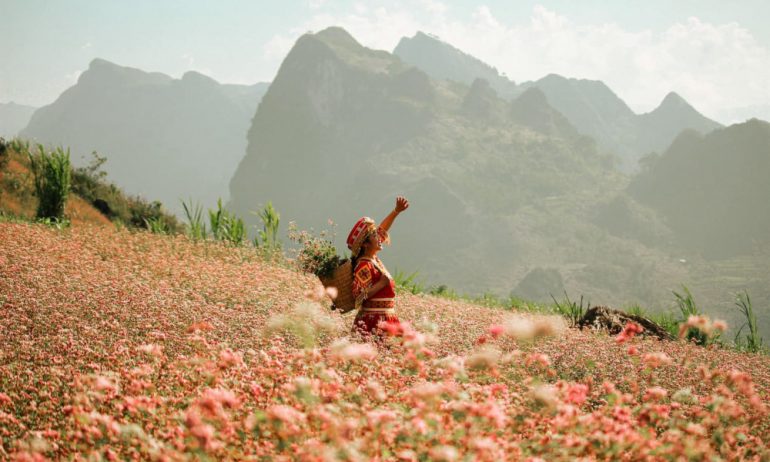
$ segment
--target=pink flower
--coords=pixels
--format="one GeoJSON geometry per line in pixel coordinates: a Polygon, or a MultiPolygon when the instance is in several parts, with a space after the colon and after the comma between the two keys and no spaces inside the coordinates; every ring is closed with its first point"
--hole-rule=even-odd
{"type": "Polygon", "coordinates": [[[489,328],[489,332],[492,337],[494,338],[498,338],[505,330],[504,326],[498,325],[494,325],[489,328]]]}
{"type": "Polygon", "coordinates": [[[632,322],[628,322],[621,333],[616,336],[615,341],[618,343],[623,343],[628,340],[632,339],[635,335],[643,332],[644,330],[639,324],[632,322]]]}
{"type": "Polygon", "coordinates": [[[642,355],[642,361],[646,366],[654,369],[664,365],[668,365],[672,364],[672,360],[669,356],[662,352],[657,352],[653,353],[649,353],[642,355]]]}
{"type": "Polygon", "coordinates": [[[660,401],[665,398],[668,394],[667,390],[659,386],[655,386],[647,389],[643,397],[643,401],[647,402],[652,401],[660,401]]]}
{"type": "Polygon", "coordinates": [[[587,395],[589,390],[587,385],[583,384],[575,383],[577,384],[570,384],[567,389],[565,393],[565,401],[577,405],[581,405],[586,401],[587,395]]]}

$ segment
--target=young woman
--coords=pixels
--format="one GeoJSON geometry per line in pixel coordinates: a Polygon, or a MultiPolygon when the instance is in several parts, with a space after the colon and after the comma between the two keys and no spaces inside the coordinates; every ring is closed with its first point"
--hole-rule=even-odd
{"type": "Polygon", "coordinates": [[[395,294],[395,284],[391,276],[377,255],[382,248],[382,244],[390,242],[388,232],[393,222],[398,215],[410,206],[406,198],[399,196],[393,209],[378,227],[370,217],[363,217],[355,224],[347,239],[347,247],[351,250],[353,267],[353,294],[356,300],[356,306],[359,310],[354,321],[353,330],[361,335],[380,337],[386,331],[394,333],[400,332],[400,324],[394,308],[395,294]]]}

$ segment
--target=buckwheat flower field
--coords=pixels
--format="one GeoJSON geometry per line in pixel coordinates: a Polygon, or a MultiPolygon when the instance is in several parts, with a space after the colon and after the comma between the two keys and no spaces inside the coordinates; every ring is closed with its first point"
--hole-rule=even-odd
{"type": "Polygon", "coordinates": [[[770,390],[770,359],[766,356],[643,338],[631,325],[619,337],[567,328],[560,318],[511,312],[426,296],[398,295],[397,311],[409,323],[403,336],[379,345],[349,335],[352,318],[332,311],[318,280],[259,257],[253,249],[84,225],[63,230],[25,223],[0,223],[0,460],[256,460],[351,461],[650,460],[770,460],[768,402],[770,390]]]}

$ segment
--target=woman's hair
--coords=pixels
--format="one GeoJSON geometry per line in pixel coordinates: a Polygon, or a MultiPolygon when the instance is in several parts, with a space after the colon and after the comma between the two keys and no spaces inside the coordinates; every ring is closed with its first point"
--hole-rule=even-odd
{"type": "Polygon", "coordinates": [[[377,231],[370,231],[365,238],[363,242],[359,248],[357,255],[351,255],[351,270],[354,274],[358,261],[363,253],[364,247],[368,242],[370,235],[377,231]]]}

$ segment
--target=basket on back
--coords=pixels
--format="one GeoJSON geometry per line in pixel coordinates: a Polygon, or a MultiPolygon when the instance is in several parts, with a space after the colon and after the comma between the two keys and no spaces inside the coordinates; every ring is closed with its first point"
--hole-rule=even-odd
{"type": "Polygon", "coordinates": [[[329,277],[319,277],[325,288],[333,287],[337,289],[337,296],[334,300],[332,309],[338,310],[342,313],[346,313],[355,309],[355,300],[352,293],[352,286],[353,278],[351,264],[351,260],[347,259],[337,267],[329,277]]]}

